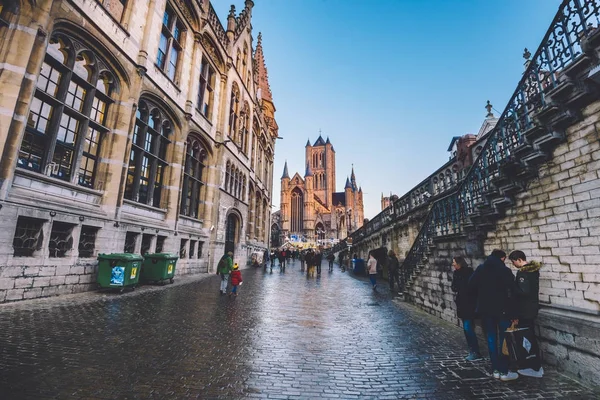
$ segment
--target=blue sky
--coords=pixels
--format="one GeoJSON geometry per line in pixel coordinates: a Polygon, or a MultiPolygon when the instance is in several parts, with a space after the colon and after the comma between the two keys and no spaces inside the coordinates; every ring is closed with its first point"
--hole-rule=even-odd
{"type": "MultiPolygon", "coordinates": [[[[380,204],[381,193],[403,195],[448,160],[447,148],[452,137],[477,132],[486,114],[484,107],[488,98],[498,112],[503,110],[516,87],[524,69],[523,49],[527,47],[534,54],[558,9],[561,0],[369,0],[255,0],[252,23],[255,37],[262,31],[264,50],[280,133],[284,139],[277,141],[274,167],[273,210],[279,210],[280,179],[286,159],[291,176],[296,172],[304,173],[304,147],[308,138],[314,143],[321,129],[324,138],[329,137],[336,151],[336,189],[341,192],[353,163],[358,183],[364,189],[365,218],[371,218],[381,211],[380,204]]],[[[243,0],[213,0],[213,5],[224,25],[230,4],[235,4],[238,13],[243,9],[243,0]]]]}

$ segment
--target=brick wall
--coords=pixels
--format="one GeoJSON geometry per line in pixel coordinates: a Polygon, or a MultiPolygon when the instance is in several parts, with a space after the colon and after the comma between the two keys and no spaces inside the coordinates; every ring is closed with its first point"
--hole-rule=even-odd
{"type": "Polygon", "coordinates": [[[410,289],[409,299],[422,309],[443,319],[458,323],[450,285],[452,256],[463,255],[475,269],[493,249],[499,248],[505,251],[523,250],[529,259],[542,261],[543,267],[540,272],[540,300],[542,307],[538,321],[538,332],[541,339],[545,362],[588,383],[597,385],[600,378],[600,178],[598,171],[600,164],[600,143],[598,133],[600,118],[600,101],[583,109],[581,121],[567,129],[566,141],[555,149],[552,158],[539,169],[539,175],[531,181],[525,191],[516,196],[514,205],[507,210],[505,215],[486,236],[477,238],[462,236],[435,242],[435,246],[410,289]]]}

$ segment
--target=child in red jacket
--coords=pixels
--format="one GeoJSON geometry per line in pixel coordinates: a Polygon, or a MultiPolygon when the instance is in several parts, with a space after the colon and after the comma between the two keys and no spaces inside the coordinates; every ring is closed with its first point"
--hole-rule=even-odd
{"type": "Polygon", "coordinates": [[[237,287],[241,285],[243,280],[242,279],[241,272],[239,271],[239,267],[237,263],[233,265],[233,270],[231,273],[231,283],[233,287],[232,291],[229,295],[234,294],[232,295],[237,296],[237,287]]]}

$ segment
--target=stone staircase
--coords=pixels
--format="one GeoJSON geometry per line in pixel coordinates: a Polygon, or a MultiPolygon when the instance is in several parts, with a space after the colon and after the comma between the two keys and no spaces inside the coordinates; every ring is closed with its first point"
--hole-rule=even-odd
{"type": "Polygon", "coordinates": [[[516,90],[494,129],[489,133],[483,149],[464,178],[451,194],[435,201],[432,205],[421,229],[403,264],[406,279],[405,296],[410,299],[410,288],[426,267],[435,247],[434,239],[456,234],[465,235],[475,231],[484,233],[494,228],[498,220],[505,215],[505,211],[515,204],[515,196],[526,190],[528,183],[538,176],[539,167],[551,159],[554,149],[566,139],[566,129],[582,119],[581,112],[586,106],[600,99],[600,29],[587,22],[599,20],[600,7],[579,6],[578,2],[564,1],[544,39],[527,68],[516,90]],[[449,216],[444,210],[451,209],[452,204],[459,204],[460,212],[458,216],[449,216]],[[446,228],[451,224],[455,228],[458,222],[458,231],[446,228]],[[567,45],[570,53],[565,50],[567,45]]]}

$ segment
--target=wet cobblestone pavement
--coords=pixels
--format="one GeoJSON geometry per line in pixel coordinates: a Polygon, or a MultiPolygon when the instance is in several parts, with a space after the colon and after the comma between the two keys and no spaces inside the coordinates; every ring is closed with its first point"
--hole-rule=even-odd
{"type": "Polygon", "coordinates": [[[600,392],[588,389],[548,368],[544,379],[524,378],[506,383],[484,376],[488,361],[466,362],[464,338],[461,329],[415,309],[410,305],[392,300],[386,288],[379,288],[375,294],[366,279],[343,273],[336,267],[332,274],[324,266],[321,278],[305,278],[296,262],[283,274],[275,267],[273,274],[253,269],[243,271],[244,283],[237,298],[219,295],[219,279],[216,275],[178,279],[175,285],[147,288],[124,294],[91,293],[0,306],[0,399],[201,399],[224,398],[310,399],[315,398],[353,399],[358,398],[389,399],[600,399],[600,392]]]}

